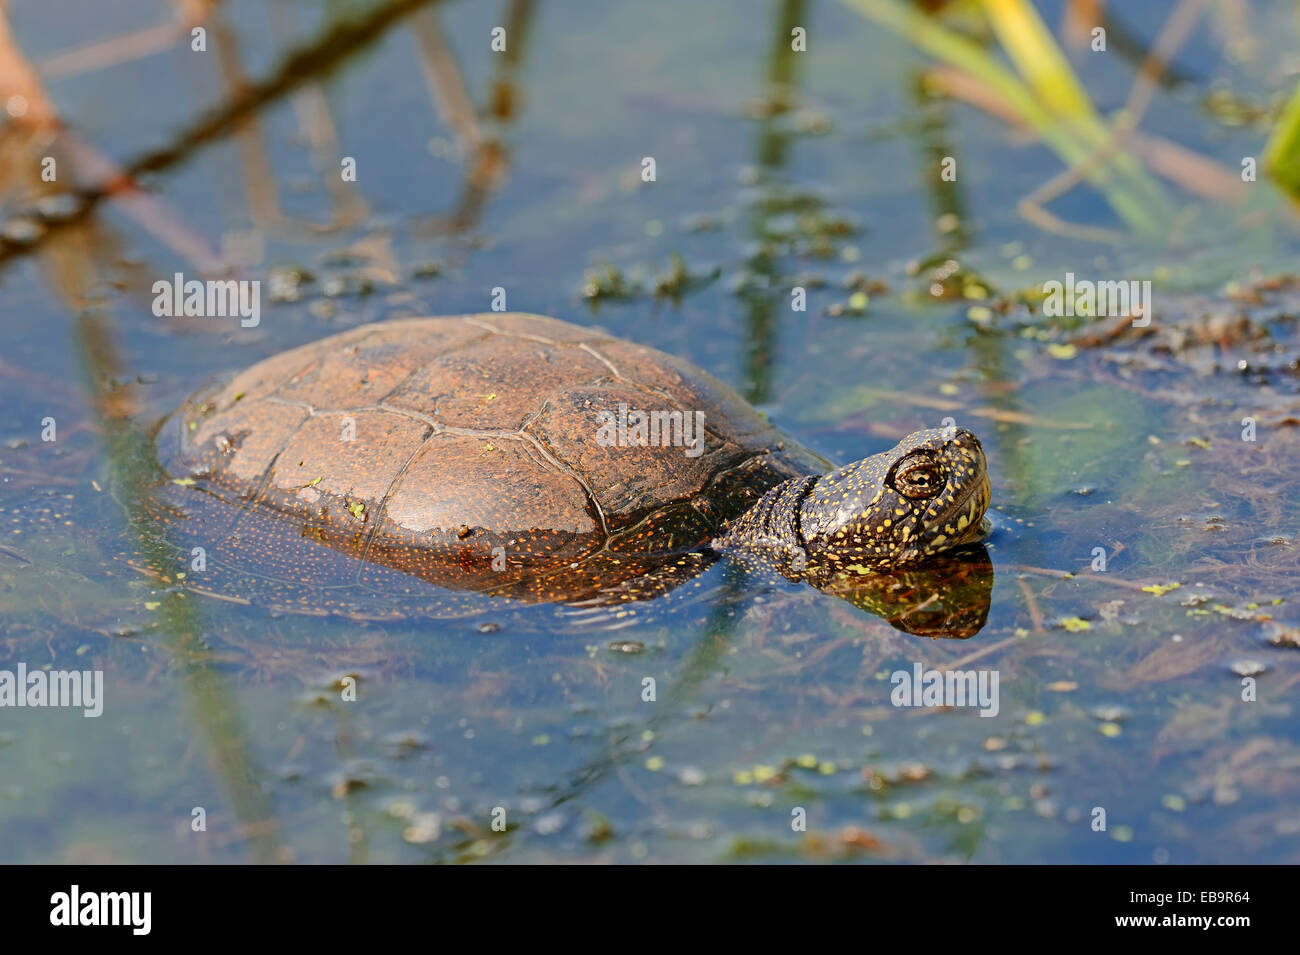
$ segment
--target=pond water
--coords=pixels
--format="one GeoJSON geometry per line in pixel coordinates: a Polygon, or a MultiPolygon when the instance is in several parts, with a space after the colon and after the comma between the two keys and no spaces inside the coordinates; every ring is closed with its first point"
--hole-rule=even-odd
{"type": "MultiPolygon", "coordinates": [[[[845,2],[235,2],[181,26],[136,3],[52,1],[8,7],[4,222],[0,289],[7,336],[0,363],[0,671],[101,671],[100,715],[73,708],[0,707],[0,858],[8,862],[469,861],[1300,862],[1300,610],[1300,353],[1296,210],[1266,176],[1242,182],[1243,158],[1258,157],[1297,74],[1295,4],[1252,3],[1249,18],[1193,17],[1141,113],[1128,185],[1072,183],[1027,211],[1024,204],[1065,171],[1063,156],[886,23],[896,4],[845,2]],[[139,518],[157,422],[203,384],[284,349],[370,321],[490,311],[499,288],[510,310],[556,315],[685,357],[729,384],[796,439],[837,462],[868,456],[948,419],[982,437],[992,482],[991,595],[973,598],[984,624],[941,640],[810,588],[715,563],[683,599],[646,602],[630,619],[547,606],[454,619],[371,621],[277,613],[197,595],[140,569],[167,555],[139,518]],[[156,316],[154,282],[215,274],[224,263],[262,284],[258,320],[156,316]],[[1044,314],[1042,289],[1065,279],[1151,282],[1153,325],[1044,314]],[[896,706],[898,672],[996,674],[996,707],[896,706]]],[[[1113,4],[1101,52],[1058,2],[1037,5],[1100,116],[1128,106],[1145,56],[1189,3],[1113,4]]],[[[997,36],[969,8],[943,21],[997,59],[997,36]]]]}

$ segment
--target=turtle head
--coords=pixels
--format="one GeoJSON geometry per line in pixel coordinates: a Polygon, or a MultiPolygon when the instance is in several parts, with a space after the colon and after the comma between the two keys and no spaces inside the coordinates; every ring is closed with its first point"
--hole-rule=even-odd
{"type": "Polygon", "coordinates": [[[817,479],[799,505],[799,528],[808,561],[849,571],[877,569],[914,562],[944,550],[978,540],[984,534],[984,514],[991,496],[985,456],[978,437],[968,431],[952,427],[914,432],[886,452],[841,467],[817,479]]]}

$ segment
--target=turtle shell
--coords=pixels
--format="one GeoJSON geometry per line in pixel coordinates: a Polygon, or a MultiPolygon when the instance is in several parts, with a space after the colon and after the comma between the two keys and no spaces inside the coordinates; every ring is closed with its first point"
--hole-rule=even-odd
{"type": "Polygon", "coordinates": [[[830,464],[777,431],[727,386],[681,359],[593,330],[535,314],[491,314],[398,320],[360,327],[275,355],[194,396],[160,426],[156,444],[165,477],[153,502],[164,537],[187,554],[202,553],[186,574],[190,587],[220,596],[279,609],[383,618],[441,612],[450,605],[434,589],[530,602],[613,602],[654,596],[697,574],[707,560],[698,548],[778,482],[826,470],[830,464]]]}

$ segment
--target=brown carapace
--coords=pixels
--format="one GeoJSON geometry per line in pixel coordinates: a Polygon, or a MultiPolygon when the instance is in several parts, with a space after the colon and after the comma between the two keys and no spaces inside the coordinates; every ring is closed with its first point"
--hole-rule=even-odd
{"type": "Polygon", "coordinates": [[[160,532],[178,548],[204,547],[203,569],[186,577],[195,590],[279,610],[383,618],[441,614],[458,603],[433,591],[527,602],[619,604],[663,594],[699,574],[725,550],[834,590],[832,580],[901,565],[975,538],[989,497],[983,452],[973,435],[959,430],[917,432],[892,451],[839,469],[775,429],[728,387],[680,358],[542,315],[493,313],[391,321],[357,328],[275,355],[191,399],[160,426],[156,442],[165,477],[153,502],[160,532]]]}

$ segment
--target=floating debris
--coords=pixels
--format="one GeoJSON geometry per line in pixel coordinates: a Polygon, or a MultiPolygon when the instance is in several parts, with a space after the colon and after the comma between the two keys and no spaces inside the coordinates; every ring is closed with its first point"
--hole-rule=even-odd
{"type": "Polygon", "coordinates": [[[360,297],[370,294],[374,289],[374,283],[367,277],[354,275],[341,275],[328,277],[321,284],[322,293],[330,298],[349,297],[360,297]]]}
{"type": "Polygon", "coordinates": [[[441,834],[442,828],[441,816],[435,812],[421,812],[413,815],[410,819],[410,824],[403,829],[402,836],[404,841],[414,844],[426,844],[437,840],[441,834]]]}
{"type": "Polygon", "coordinates": [[[1128,719],[1131,715],[1131,710],[1123,705],[1113,704],[1104,704],[1093,708],[1092,715],[1097,719],[1105,722],[1120,723],[1128,719]]]}
{"type": "Polygon", "coordinates": [[[1165,594],[1181,588],[1182,584],[1177,582],[1166,584],[1153,584],[1140,587],[1143,592],[1151,593],[1157,596],[1162,596],[1165,594]]]}
{"type": "Polygon", "coordinates": [[[612,265],[604,265],[587,272],[582,288],[582,297],[591,300],[616,300],[629,299],[641,294],[643,287],[639,281],[627,277],[623,271],[612,265]]]}
{"type": "Polygon", "coordinates": [[[706,777],[703,771],[693,766],[687,766],[680,771],[679,778],[680,782],[685,785],[694,786],[703,785],[706,781],[706,777]]]}
{"type": "Polygon", "coordinates": [[[554,812],[538,817],[533,826],[540,835],[552,835],[562,830],[566,823],[566,819],[563,813],[557,812],[554,812]]]}
{"type": "Polygon", "coordinates": [[[1274,646],[1281,647],[1295,648],[1300,647],[1300,627],[1287,626],[1277,622],[1271,621],[1265,625],[1265,635],[1268,642],[1274,646]]]}
{"type": "Polygon", "coordinates": [[[303,287],[315,281],[314,275],[299,266],[276,266],[269,271],[268,292],[268,300],[275,303],[291,303],[299,301],[303,293],[303,287]]]}
{"type": "Polygon", "coordinates": [[[1268,670],[1268,666],[1262,662],[1248,659],[1236,660],[1230,664],[1230,670],[1238,676],[1247,677],[1259,676],[1268,670]]]}

